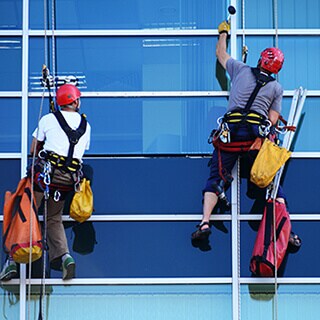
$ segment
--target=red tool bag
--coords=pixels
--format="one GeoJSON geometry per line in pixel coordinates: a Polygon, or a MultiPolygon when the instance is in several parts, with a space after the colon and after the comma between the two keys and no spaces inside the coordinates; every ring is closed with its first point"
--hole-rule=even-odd
{"type": "Polygon", "coordinates": [[[274,201],[268,199],[258,231],[250,263],[250,269],[254,276],[267,277],[273,277],[275,274],[275,260],[277,269],[278,270],[286,254],[291,230],[291,226],[290,217],[285,204],[274,201]],[[275,259],[274,236],[273,214],[273,210],[275,210],[276,226],[276,259],[275,259]]]}

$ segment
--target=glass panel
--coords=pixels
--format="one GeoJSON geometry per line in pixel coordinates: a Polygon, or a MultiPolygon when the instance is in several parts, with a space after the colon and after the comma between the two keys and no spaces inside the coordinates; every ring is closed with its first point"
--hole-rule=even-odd
{"type": "Polygon", "coordinates": [[[21,146],[21,99],[11,98],[0,98],[0,106],[1,110],[0,125],[1,129],[0,134],[0,152],[20,152],[21,146]]]}
{"type": "Polygon", "coordinates": [[[273,14],[272,1],[263,1],[247,0],[244,2],[238,2],[237,18],[238,28],[243,28],[243,17],[244,19],[244,25],[246,29],[253,28],[260,29],[273,28],[273,14]],[[243,8],[244,10],[244,18],[243,15],[243,8]],[[244,4],[244,7],[241,6],[244,4]]]}
{"type": "Polygon", "coordinates": [[[15,37],[0,37],[0,79],[3,81],[0,81],[0,91],[21,91],[21,78],[22,76],[21,71],[22,67],[22,47],[21,38],[15,37]]]}
{"type": "Polygon", "coordinates": [[[21,29],[22,27],[22,0],[1,0],[0,3],[0,30],[15,29],[21,29]]]}
{"type": "MultiPolygon", "coordinates": [[[[212,146],[208,144],[207,139],[212,129],[216,127],[216,119],[225,113],[226,98],[203,97],[205,98],[82,98],[81,111],[88,115],[88,120],[92,127],[92,138],[90,149],[86,154],[99,154],[103,155],[118,154],[189,154],[212,153],[212,146]]],[[[29,133],[33,132],[37,122],[39,110],[41,103],[40,99],[30,99],[29,120],[29,133]]],[[[49,103],[46,99],[43,106],[43,115],[49,111],[49,103]]]]}
{"type": "MultiPolygon", "coordinates": [[[[78,76],[81,80],[82,84],[81,88],[90,91],[176,91],[187,90],[192,91],[205,90],[221,90],[215,76],[215,66],[216,60],[214,55],[215,49],[216,37],[109,37],[82,37],[78,38],[66,37],[56,37],[57,58],[56,65],[56,74],[61,75],[71,75],[78,76]]],[[[40,79],[42,64],[44,57],[44,40],[40,38],[31,38],[30,43],[30,76],[40,79]]],[[[40,80],[39,85],[34,87],[30,86],[31,91],[39,90],[40,80]]]]}
{"type": "MultiPolygon", "coordinates": [[[[320,28],[320,2],[317,0],[308,0],[296,1],[287,0],[283,1],[278,1],[278,10],[279,28],[283,28],[287,29],[292,28],[313,28],[317,29],[320,28]]],[[[250,0],[250,2],[255,2],[252,0],[250,0]]]]}
{"type": "MultiPolygon", "coordinates": [[[[110,1],[96,0],[92,3],[85,0],[70,0],[61,2],[57,0],[55,10],[56,16],[56,20],[55,24],[57,29],[208,29],[218,25],[227,15],[227,1],[215,1],[205,0],[201,1],[183,0],[160,1],[154,0],[124,1],[110,1]]],[[[30,0],[30,24],[32,29],[43,29],[43,1],[39,0],[30,0]]],[[[51,1],[48,1],[49,17],[51,17],[51,1]]]]}
{"type": "MultiPolygon", "coordinates": [[[[314,265],[320,264],[320,259],[319,255],[315,254],[314,248],[315,238],[319,234],[320,221],[291,221],[292,225],[292,230],[297,234],[298,234],[302,241],[302,245],[299,251],[295,253],[288,253],[279,269],[278,277],[319,277],[320,273],[319,268],[315,268],[314,265]],[[308,263],[308,261],[312,261],[312,263],[308,263]]],[[[250,277],[251,275],[249,267],[256,236],[256,232],[259,224],[250,222],[241,222],[241,277],[250,277]]]]}
{"type": "Polygon", "coordinates": [[[1,315],[2,319],[19,319],[20,310],[19,291],[19,286],[17,285],[11,285],[4,282],[0,282],[0,303],[2,307],[1,308],[1,315]]]}
{"type": "MultiPolygon", "coordinates": [[[[93,176],[92,187],[95,197],[94,199],[95,215],[114,214],[198,214],[202,213],[202,190],[205,186],[206,181],[209,173],[208,162],[208,158],[163,158],[145,158],[135,159],[131,158],[109,159],[85,159],[84,163],[93,167],[93,176]],[[123,194],[125,194],[126,201],[123,201],[123,194]]],[[[69,212],[66,208],[65,212],[69,212]]]]}
{"type": "MultiPolygon", "coordinates": [[[[207,320],[205,319],[218,320],[223,319],[232,320],[232,307],[231,286],[225,285],[155,285],[115,286],[91,286],[56,286],[52,287],[52,294],[47,297],[45,308],[49,318],[59,320],[64,318],[71,319],[76,314],[78,320],[85,319],[142,320],[181,320],[192,319],[207,320]]],[[[32,304],[32,313],[37,314],[38,304],[32,304]]]]}
{"type": "Polygon", "coordinates": [[[277,298],[275,296],[274,289],[274,285],[241,285],[241,318],[248,320],[253,320],[257,319],[262,320],[268,320],[276,318],[281,319],[314,319],[316,314],[319,314],[320,310],[319,299],[319,292],[320,288],[318,284],[308,285],[286,285],[282,284],[278,286],[277,298]],[[277,301],[277,308],[275,308],[275,298],[277,301]],[[275,316],[274,310],[277,310],[277,316],[275,316]]]}
{"type": "MultiPolygon", "coordinates": [[[[214,232],[212,239],[215,248],[220,250],[211,250],[210,243],[205,247],[192,247],[190,236],[195,229],[195,222],[93,222],[87,222],[77,226],[76,230],[72,230],[71,225],[66,229],[67,237],[72,254],[77,264],[76,278],[113,278],[184,277],[231,277],[231,248],[230,233],[214,232]],[[94,232],[97,243],[94,245],[94,232]]],[[[51,278],[61,278],[62,274],[58,271],[51,270],[51,278]]],[[[226,228],[230,231],[230,222],[225,222],[226,228]]]]}
{"type": "MultiPolygon", "coordinates": [[[[279,39],[279,47],[283,52],[285,56],[285,61],[282,69],[278,75],[278,80],[285,90],[293,90],[301,86],[310,90],[318,90],[319,87],[320,77],[318,72],[314,72],[314,70],[320,70],[320,63],[318,58],[320,54],[320,37],[316,36],[281,36],[279,39]],[[306,49],[308,53],[308,57],[306,60],[306,49]]],[[[250,50],[247,59],[247,64],[251,66],[256,66],[260,55],[261,51],[268,47],[276,45],[274,43],[273,37],[263,36],[246,36],[246,44],[250,50]]],[[[238,57],[241,57],[242,43],[242,38],[238,36],[238,42],[239,46],[238,57]]]]}
{"type": "MultiPolygon", "coordinates": [[[[283,188],[288,204],[290,213],[295,214],[319,214],[319,208],[318,193],[313,191],[317,188],[317,184],[320,179],[320,159],[308,159],[304,158],[300,159],[292,158],[287,163],[283,178],[283,188]],[[312,179],[305,180],[307,175],[312,175],[312,179]],[[308,205],[303,201],[300,199],[308,199],[308,205]]],[[[243,179],[241,187],[241,212],[245,214],[249,213],[253,205],[253,201],[248,198],[246,194],[247,190],[247,181],[243,179]]],[[[259,187],[254,190],[259,192],[259,187]]]]}
{"type": "Polygon", "coordinates": [[[288,164],[284,179],[283,186],[285,190],[289,204],[289,208],[290,212],[295,213],[303,214],[304,213],[308,214],[312,213],[319,214],[319,194],[315,191],[320,180],[320,159],[291,159],[288,164]],[[301,201],[301,199],[308,199],[307,206],[305,201],[301,201]]]}
{"type": "MultiPolygon", "coordinates": [[[[20,160],[5,159],[1,159],[0,162],[0,170],[1,174],[0,183],[0,207],[3,208],[3,204],[5,191],[10,191],[8,190],[14,191],[20,179],[20,160]]],[[[1,213],[2,215],[2,211],[1,209],[1,213]]]]}
{"type": "MultiPolygon", "coordinates": [[[[304,104],[301,117],[301,121],[295,135],[291,149],[291,150],[299,152],[320,152],[320,135],[317,131],[318,122],[320,118],[320,111],[319,106],[320,100],[319,98],[307,97],[304,104]]],[[[289,112],[291,106],[292,98],[284,98],[283,103],[283,109],[282,114],[285,119],[288,119],[289,112]]]]}
{"type": "MultiPolygon", "coordinates": [[[[287,0],[277,1],[277,8],[278,28],[287,29],[320,28],[320,18],[319,14],[320,10],[320,3],[316,0],[305,0],[297,1],[287,0]]],[[[275,10],[274,6],[275,2],[269,1],[265,1],[247,0],[245,3],[245,28],[252,29],[267,29],[274,28],[275,15],[274,10],[275,10]]],[[[238,23],[239,28],[242,28],[242,12],[241,8],[238,8],[238,23]]]]}

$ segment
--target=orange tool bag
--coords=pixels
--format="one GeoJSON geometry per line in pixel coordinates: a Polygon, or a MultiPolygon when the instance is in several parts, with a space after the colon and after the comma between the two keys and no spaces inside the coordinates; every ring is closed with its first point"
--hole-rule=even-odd
{"type": "Polygon", "coordinates": [[[42,238],[41,229],[37,213],[37,207],[34,198],[31,206],[31,183],[29,177],[24,177],[19,183],[15,192],[6,191],[3,212],[3,245],[4,251],[8,254],[18,263],[28,263],[30,259],[30,250],[31,252],[31,262],[32,262],[40,258],[42,254],[42,238]],[[32,232],[32,243],[30,246],[30,228],[32,232]]]}
{"type": "Polygon", "coordinates": [[[290,217],[285,204],[276,201],[274,204],[272,200],[268,200],[259,227],[250,263],[250,270],[254,276],[263,277],[275,277],[275,266],[278,270],[286,254],[291,230],[291,226],[290,217]],[[273,211],[275,209],[276,231],[276,236],[274,238],[273,211]],[[274,247],[274,241],[276,237],[276,250],[274,247]]]}

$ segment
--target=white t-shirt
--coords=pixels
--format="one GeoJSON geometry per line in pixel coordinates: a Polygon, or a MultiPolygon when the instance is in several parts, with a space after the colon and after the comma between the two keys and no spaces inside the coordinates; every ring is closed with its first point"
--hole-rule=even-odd
{"type": "MultiPolygon", "coordinates": [[[[33,133],[33,137],[40,141],[45,141],[43,148],[47,151],[52,151],[56,153],[61,156],[67,157],[70,143],[66,134],[61,127],[58,121],[53,113],[49,113],[41,118],[38,126],[33,133]]],[[[90,143],[91,126],[87,123],[86,131],[80,138],[74,149],[73,158],[81,160],[85,151],[89,149],[90,143]]],[[[69,126],[75,131],[79,126],[81,121],[81,115],[77,112],[61,111],[62,114],[69,126]]]]}

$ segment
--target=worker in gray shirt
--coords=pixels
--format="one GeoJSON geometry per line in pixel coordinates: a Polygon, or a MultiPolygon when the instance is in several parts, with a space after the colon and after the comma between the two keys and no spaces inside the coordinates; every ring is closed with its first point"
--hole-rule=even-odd
{"type": "MultiPolygon", "coordinates": [[[[218,60],[222,66],[229,74],[231,81],[231,87],[227,111],[227,113],[222,117],[219,129],[214,132],[215,149],[212,156],[210,170],[210,174],[203,192],[203,216],[201,222],[197,227],[196,231],[192,233],[192,240],[196,240],[207,239],[211,233],[210,226],[210,219],[212,212],[219,200],[225,199],[225,190],[229,187],[232,180],[231,172],[239,156],[248,151],[258,137],[263,138],[270,134],[270,129],[277,123],[281,110],[283,91],[281,86],[270,74],[276,74],[281,70],[284,60],[284,54],[277,48],[268,48],[261,52],[261,55],[256,68],[252,68],[240,61],[233,59],[227,52],[226,42],[230,26],[225,20],[218,26],[219,36],[216,48],[216,55],[218,60]]],[[[285,203],[285,196],[280,186],[277,196],[279,202],[285,203]]]]}

